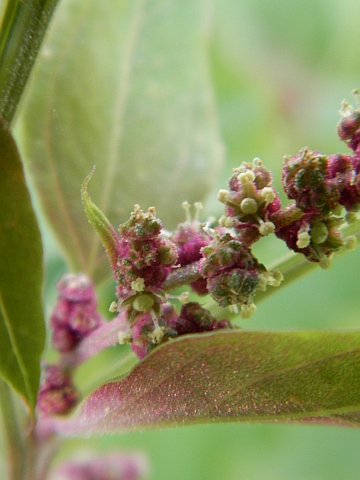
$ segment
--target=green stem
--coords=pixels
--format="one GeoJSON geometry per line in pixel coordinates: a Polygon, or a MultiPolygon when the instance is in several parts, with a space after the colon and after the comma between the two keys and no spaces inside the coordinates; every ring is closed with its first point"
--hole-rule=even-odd
{"type": "Polygon", "coordinates": [[[10,124],[14,117],[15,112],[34,63],[47,28],[58,0],[8,0],[4,11],[0,33],[0,115],[10,124]]]}
{"type": "Polygon", "coordinates": [[[25,450],[22,432],[18,419],[18,415],[14,403],[14,396],[10,388],[6,382],[0,379],[0,406],[3,428],[3,433],[7,449],[7,457],[8,479],[11,480],[23,480],[25,473],[25,467],[24,463],[25,455],[25,450]]]}

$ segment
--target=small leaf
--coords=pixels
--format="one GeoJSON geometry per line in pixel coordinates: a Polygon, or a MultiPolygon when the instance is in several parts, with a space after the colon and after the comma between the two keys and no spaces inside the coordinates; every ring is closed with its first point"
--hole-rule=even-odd
{"type": "Polygon", "coordinates": [[[222,159],[222,149],[215,113],[208,61],[209,5],[200,0],[186,2],[157,0],[124,2],[116,0],[101,2],[97,0],[63,0],[58,7],[32,76],[19,120],[21,147],[33,181],[39,191],[44,210],[64,248],[73,269],[79,269],[100,280],[110,276],[111,271],[99,240],[87,222],[79,196],[80,185],[94,164],[98,168],[91,184],[91,198],[115,227],[127,220],[136,203],[144,209],[154,205],[166,229],[171,229],[185,218],[181,205],[184,200],[191,202],[203,200],[215,182],[222,159]]]}
{"type": "Polygon", "coordinates": [[[109,433],[148,428],[216,422],[306,422],[360,425],[360,333],[308,332],[287,332],[279,333],[265,332],[225,331],[220,332],[183,337],[157,349],[143,361],[123,380],[107,384],[98,389],[86,399],[72,418],[65,420],[51,419],[53,428],[66,435],[109,433]]]}
{"type": "Polygon", "coordinates": [[[43,277],[41,237],[27,188],[20,158],[14,140],[4,121],[0,120],[0,197],[1,201],[0,216],[0,375],[20,394],[25,398],[32,410],[35,405],[40,373],[40,357],[45,343],[45,331],[42,304],[42,281],[43,277]]]}
{"type": "Polygon", "coordinates": [[[109,258],[113,270],[115,269],[118,258],[119,250],[119,240],[115,230],[106,217],[97,206],[93,203],[87,190],[88,184],[91,179],[94,172],[94,168],[83,182],[81,191],[83,203],[85,207],[85,211],[88,219],[100,236],[101,240],[109,258]]]}

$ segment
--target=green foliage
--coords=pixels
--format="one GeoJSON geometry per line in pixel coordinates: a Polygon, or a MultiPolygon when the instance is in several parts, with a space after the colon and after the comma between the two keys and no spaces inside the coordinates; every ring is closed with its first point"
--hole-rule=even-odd
{"type": "Polygon", "coordinates": [[[43,279],[42,260],[42,246],[40,234],[25,181],[23,169],[17,148],[10,132],[3,119],[0,125],[0,195],[1,202],[0,217],[0,348],[0,376],[4,379],[23,397],[33,411],[35,405],[40,373],[40,358],[44,346],[45,336],[42,302],[42,283],[43,279]]]}

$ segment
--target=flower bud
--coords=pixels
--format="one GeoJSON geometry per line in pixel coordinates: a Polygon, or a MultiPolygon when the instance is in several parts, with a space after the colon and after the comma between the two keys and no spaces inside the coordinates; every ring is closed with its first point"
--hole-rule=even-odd
{"type": "Polygon", "coordinates": [[[304,212],[319,215],[326,215],[333,211],[338,205],[339,195],[337,185],[329,179],[328,172],[328,157],[318,152],[303,148],[298,154],[292,157],[286,157],[283,166],[282,179],[284,190],[288,197],[295,200],[296,206],[304,212]]]}
{"type": "Polygon", "coordinates": [[[60,280],[57,285],[59,293],[58,300],[50,319],[50,325],[53,331],[53,335],[52,339],[54,347],[61,352],[67,352],[73,350],[81,340],[102,324],[102,318],[97,312],[97,301],[95,291],[92,282],[86,275],[80,274],[65,274],[60,280]]]}
{"type": "Polygon", "coordinates": [[[37,409],[42,415],[47,416],[58,414],[64,414],[71,410],[76,403],[77,399],[77,393],[70,377],[65,374],[57,365],[44,365],[42,375],[42,380],[37,401],[37,409]]]}

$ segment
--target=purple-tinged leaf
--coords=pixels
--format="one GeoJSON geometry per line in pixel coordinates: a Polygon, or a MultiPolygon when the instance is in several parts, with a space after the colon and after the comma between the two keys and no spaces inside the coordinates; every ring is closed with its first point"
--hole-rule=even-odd
{"type": "Polygon", "coordinates": [[[2,119],[0,125],[0,198],[1,202],[0,215],[0,376],[10,384],[26,401],[32,410],[35,406],[40,374],[40,360],[45,340],[45,330],[42,303],[43,254],[40,233],[32,207],[30,196],[26,184],[22,165],[17,148],[10,131],[2,119]]]}
{"type": "Polygon", "coordinates": [[[360,426],[360,332],[267,332],[223,331],[220,332],[182,337],[154,350],[146,359],[138,364],[129,375],[121,380],[104,385],[91,394],[79,407],[72,418],[63,420],[54,418],[43,424],[46,429],[54,429],[65,435],[111,433],[140,429],[215,422],[310,422],[360,426]]]}

